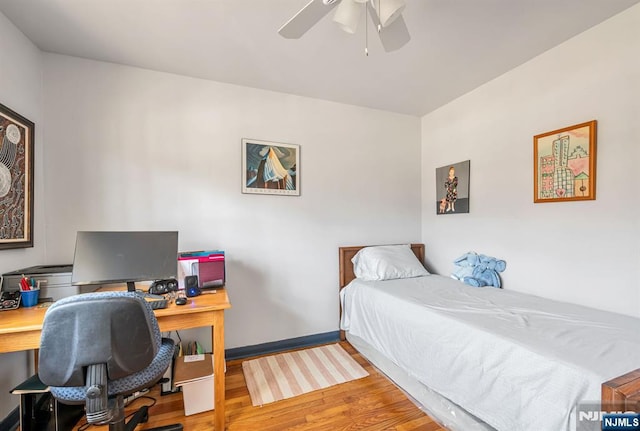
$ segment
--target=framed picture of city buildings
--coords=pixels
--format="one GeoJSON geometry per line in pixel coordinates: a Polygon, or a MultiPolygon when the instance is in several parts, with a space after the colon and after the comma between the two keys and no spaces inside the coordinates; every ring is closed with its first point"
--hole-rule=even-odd
{"type": "Polygon", "coordinates": [[[534,136],[534,203],[585,200],[594,200],[596,195],[596,120],[587,122],[544,133],[534,136]]]}

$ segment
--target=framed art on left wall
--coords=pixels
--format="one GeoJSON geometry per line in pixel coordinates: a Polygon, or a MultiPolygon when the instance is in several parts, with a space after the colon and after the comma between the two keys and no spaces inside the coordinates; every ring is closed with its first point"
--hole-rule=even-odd
{"type": "Polygon", "coordinates": [[[33,171],[34,167],[33,159],[34,151],[34,123],[0,103],[0,249],[20,248],[33,247],[33,196],[34,188],[33,179],[34,175],[33,171]]]}

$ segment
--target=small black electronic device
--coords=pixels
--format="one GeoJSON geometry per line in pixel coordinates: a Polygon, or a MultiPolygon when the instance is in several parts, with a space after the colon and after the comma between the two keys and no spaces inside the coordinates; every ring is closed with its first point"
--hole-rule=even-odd
{"type": "Polygon", "coordinates": [[[0,310],[9,310],[16,309],[20,306],[21,296],[20,291],[4,291],[0,292],[0,310]]]}
{"type": "Polygon", "coordinates": [[[153,300],[147,301],[153,310],[167,308],[169,301],[166,299],[160,299],[158,300],[153,300]]]}
{"type": "Polygon", "coordinates": [[[187,298],[185,297],[178,297],[177,299],[176,297],[175,304],[178,305],[183,305],[187,304],[187,298]]]}
{"type": "Polygon", "coordinates": [[[165,280],[157,280],[153,282],[149,288],[148,292],[152,294],[161,295],[176,291],[178,290],[178,283],[176,279],[167,279],[165,280]]]}
{"type": "Polygon", "coordinates": [[[201,294],[201,290],[198,285],[198,276],[196,275],[185,276],[184,284],[185,286],[185,292],[187,297],[192,297],[197,296],[201,294]]]}

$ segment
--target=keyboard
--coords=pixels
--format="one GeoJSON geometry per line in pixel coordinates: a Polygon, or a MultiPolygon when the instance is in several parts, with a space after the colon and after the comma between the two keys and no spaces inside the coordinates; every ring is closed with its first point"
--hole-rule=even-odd
{"type": "Polygon", "coordinates": [[[162,309],[167,307],[169,301],[166,299],[156,299],[148,301],[147,301],[150,305],[152,309],[156,310],[157,309],[162,309]]]}

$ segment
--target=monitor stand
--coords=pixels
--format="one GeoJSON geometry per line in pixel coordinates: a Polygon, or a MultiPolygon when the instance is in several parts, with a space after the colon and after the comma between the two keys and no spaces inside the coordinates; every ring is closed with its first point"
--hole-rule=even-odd
{"type": "Polygon", "coordinates": [[[130,281],[128,282],[127,283],[127,291],[130,292],[136,292],[135,283],[135,282],[130,281]]]}

